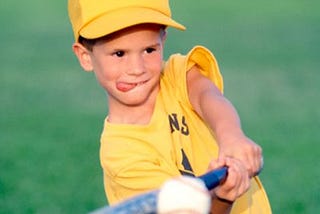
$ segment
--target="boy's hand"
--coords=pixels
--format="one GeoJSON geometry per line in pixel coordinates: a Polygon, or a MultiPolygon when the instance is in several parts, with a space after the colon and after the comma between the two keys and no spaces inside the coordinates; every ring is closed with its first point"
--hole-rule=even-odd
{"type": "Polygon", "coordinates": [[[250,177],[252,177],[258,175],[262,169],[263,165],[263,160],[262,151],[261,147],[245,136],[243,136],[232,140],[224,141],[223,143],[219,143],[219,154],[218,159],[223,159],[227,157],[230,157],[235,158],[241,160],[248,172],[250,177]]]}
{"type": "Polygon", "coordinates": [[[228,175],[224,183],[217,187],[212,191],[213,197],[213,198],[217,198],[221,200],[221,199],[232,202],[234,201],[248,190],[250,186],[250,181],[248,172],[245,167],[241,161],[235,158],[225,157],[227,158],[216,160],[212,160],[209,166],[209,170],[212,170],[223,166],[227,166],[228,168],[228,175]]]}

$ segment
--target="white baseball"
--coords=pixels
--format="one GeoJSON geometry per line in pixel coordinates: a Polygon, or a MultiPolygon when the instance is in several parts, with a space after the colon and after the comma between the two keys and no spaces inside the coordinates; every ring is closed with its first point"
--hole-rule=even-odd
{"type": "Polygon", "coordinates": [[[160,190],[158,197],[158,213],[163,214],[182,213],[205,214],[209,213],[211,202],[211,197],[204,183],[199,179],[193,177],[187,176],[183,176],[171,179],[164,183],[160,190]]]}

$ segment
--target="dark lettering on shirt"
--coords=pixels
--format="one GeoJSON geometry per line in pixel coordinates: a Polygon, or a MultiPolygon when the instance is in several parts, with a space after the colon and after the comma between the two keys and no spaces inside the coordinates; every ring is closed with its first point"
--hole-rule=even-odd
{"type": "Polygon", "coordinates": [[[183,175],[194,176],[193,170],[189,161],[183,149],[181,149],[182,155],[182,163],[181,163],[184,168],[183,170],[179,170],[182,176],[183,175]]]}
{"type": "Polygon", "coordinates": [[[184,135],[188,136],[189,134],[189,129],[186,121],[185,116],[183,116],[180,118],[179,119],[176,113],[171,113],[173,114],[169,114],[168,117],[171,130],[171,133],[175,132],[173,131],[178,131],[182,133],[184,135]]]}
{"type": "MultiPolygon", "coordinates": [[[[177,131],[186,136],[189,136],[189,129],[185,116],[179,116],[175,113],[172,113],[168,115],[168,116],[171,132],[172,133],[176,131],[177,131]]],[[[183,169],[179,169],[179,170],[182,176],[183,175],[194,176],[193,170],[187,156],[182,148],[181,151],[182,157],[181,164],[183,167],[183,169]]]]}

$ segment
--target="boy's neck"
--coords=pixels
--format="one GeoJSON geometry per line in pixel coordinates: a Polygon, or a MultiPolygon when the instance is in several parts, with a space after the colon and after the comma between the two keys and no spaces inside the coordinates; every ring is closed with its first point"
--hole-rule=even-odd
{"type": "Polygon", "coordinates": [[[118,124],[124,124],[141,125],[145,125],[149,124],[153,114],[155,106],[156,101],[156,97],[154,100],[150,100],[146,103],[142,105],[136,106],[124,106],[120,107],[118,106],[114,108],[113,107],[112,105],[109,105],[109,109],[108,122],[118,124]]]}

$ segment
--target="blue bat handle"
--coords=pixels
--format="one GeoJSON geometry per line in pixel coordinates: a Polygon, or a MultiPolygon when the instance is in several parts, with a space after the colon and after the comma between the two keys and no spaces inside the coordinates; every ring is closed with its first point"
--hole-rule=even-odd
{"type": "Polygon", "coordinates": [[[203,175],[198,177],[200,179],[204,182],[208,190],[212,190],[213,189],[223,182],[226,177],[227,177],[228,169],[227,167],[223,167],[218,169],[217,169],[207,173],[203,175]]]}

